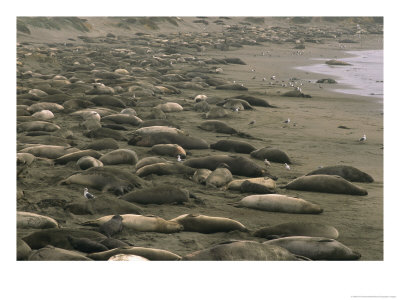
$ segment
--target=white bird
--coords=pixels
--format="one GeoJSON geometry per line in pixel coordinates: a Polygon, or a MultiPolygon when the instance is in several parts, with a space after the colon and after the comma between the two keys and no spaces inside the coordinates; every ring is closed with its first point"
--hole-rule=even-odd
{"type": "Polygon", "coordinates": [[[275,80],[276,78],[275,74],[274,76],[273,74],[271,77],[272,80],[275,80]]]}
{"type": "Polygon", "coordinates": [[[177,161],[180,162],[182,161],[181,157],[179,156],[181,155],[177,155],[177,161]]]}
{"type": "Polygon", "coordinates": [[[285,167],[288,171],[289,170],[291,169],[289,165],[286,163],[285,162],[285,167]]]}
{"type": "Polygon", "coordinates": [[[290,118],[287,119],[287,120],[282,123],[285,123],[287,124],[290,123],[290,118]]]}
{"type": "Polygon", "coordinates": [[[95,196],[88,192],[88,188],[84,188],[84,197],[88,199],[94,199],[95,197],[95,196]]]}
{"type": "Polygon", "coordinates": [[[239,107],[235,107],[232,109],[236,112],[239,112],[239,107]]]}
{"type": "Polygon", "coordinates": [[[362,138],[359,139],[360,142],[365,142],[366,140],[367,139],[365,133],[362,138]]]}
{"type": "Polygon", "coordinates": [[[270,167],[271,165],[269,161],[265,158],[264,161],[264,165],[265,163],[266,167],[270,167]]]}
{"type": "Polygon", "coordinates": [[[256,122],[257,121],[253,120],[247,125],[254,125],[256,122]]]}

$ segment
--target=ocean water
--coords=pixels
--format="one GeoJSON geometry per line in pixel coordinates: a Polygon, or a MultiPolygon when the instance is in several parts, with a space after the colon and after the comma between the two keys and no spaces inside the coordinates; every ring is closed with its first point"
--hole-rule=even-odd
{"type": "Polygon", "coordinates": [[[346,58],[337,58],[337,60],[344,61],[352,64],[348,66],[337,66],[324,64],[328,59],[315,58],[314,60],[319,62],[313,65],[298,67],[298,69],[312,73],[317,73],[325,75],[325,77],[320,77],[314,76],[308,80],[312,80],[326,78],[333,75],[339,84],[344,84],[347,86],[339,89],[335,88],[335,84],[323,84],[324,88],[328,88],[337,92],[367,96],[383,99],[384,90],[383,81],[383,50],[367,50],[365,51],[347,51],[345,52],[354,56],[346,58]]]}

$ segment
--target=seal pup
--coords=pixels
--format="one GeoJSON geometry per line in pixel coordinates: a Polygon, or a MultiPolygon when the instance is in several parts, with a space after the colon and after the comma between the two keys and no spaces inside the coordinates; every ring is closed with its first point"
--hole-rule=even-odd
{"type": "Polygon", "coordinates": [[[124,219],[119,215],[114,215],[110,220],[100,225],[99,230],[100,232],[105,234],[109,238],[116,234],[120,233],[122,231],[123,227],[122,220],[124,219]]]}

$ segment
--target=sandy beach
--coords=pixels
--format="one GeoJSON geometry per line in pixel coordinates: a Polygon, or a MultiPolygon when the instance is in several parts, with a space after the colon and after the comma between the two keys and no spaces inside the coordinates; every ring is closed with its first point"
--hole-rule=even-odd
{"type": "MultiPolygon", "coordinates": [[[[252,233],[260,228],[287,222],[314,222],[334,226],[339,232],[338,241],[361,254],[361,261],[380,261],[384,260],[383,195],[383,102],[379,98],[340,93],[331,91],[332,84],[317,84],[316,80],[328,77],[296,68],[314,64],[313,57],[342,60],[349,56],[346,51],[383,49],[383,34],[364,32],[362,43],[338,43],[339,39],[351,36],[317,38],[320,43],[302,41],[304,49],[294,49],[306,25],[296,25],[279,20],[277,32],[293,31],[290,41],[272,42],[268,40],[223,51],[211,46],[209,41],[222,30],[212,17],[208,19],[209,36],[202,31],[201,23],[192,23],[196,18],[189,18],[179,31],[192,34],[205,45],[200,50],[185,48],[181,51],[185,61],[155,67],[151,65],[148,69],[169,69],[165,74],[185,74],[193,70],[222,68],[222,72],[207,75],[244,85],[249,91],[222,90],[209,86],[197,90],[177,87],[181,93],[158,93],[155,97],[135,96],[139,104],[151,99],[157,103],[174,102],[182,105],[183,111],[166,113],[166,118],[191,136],[201,138],[211,144],[223,139],[248,142],[257,149],[269,146],[284,151],[291,159],[291,171],[286,170],[282,163],[271,162],[268,172],[276,177],[277,193],[304,199],[323,208],[322,214],[297,214],[261,211],[232,205],[248,195],[220,188],[206,187],[193,181],[191,176],[181,174],[162,176],[153,174],[143,178],[151,184],[165,184],[187,189],[196,197],[185,204],[141,205],[145,215],[155,215],[168,220],[187,213],[230,218],[243,224],[252,233]],[[321,166],[347,165],[355,167],[373,177],[373,183],[354,183],[368,191],[368,195],[364,196],[310,192],[284,189],[285,184],[320,167],[321,166]],[[204,120],[204,113],[194,110],[194,97],[201,94],[222,99],[245,94],[264,99],[274,107],[253,106],[253,110],[229,111],[226,117],[219,119],[232,127],[253,137],[251,139],[203,130],[198,127],[204,120]],[[288,84],[291,80],[301,84],[302,93],[312,98],[281,96],[286,92],[294,90],[288,84]],[[223,58],[240,58],[246,64],[208,64],[203,61],[223,58]],[[187,57],[194,57],[203,63],[193,64],[187,57]],[[368,136],[365,143],[358,142],[364,133],[368,136]],[[251,120],[256,120],[254,125],[248,125],[251,120]],[[289,118],[291,123],[282,123],[289,118]]],[[[131,35],[116,29],[113,35],[121,38],[106,37],[112,27],[102,28],[84,35],[91,37],[91,43],[86,43],[75,36],[74,41],[68,40],[74,34],[62,30],[52,42],[51,34],[39,41],[37,29],[30,27],[33,35],[19,34],[17,52],[21,65],[17,68],[18,76],[28,71],[50,76],[63,75],[69,79],[74,76],[89,86],[93,78],[91,73],[67,68],[77,61],[86,66],[93,62],[105,70],[112,72],[117,68],[140,67],[136,56],[130,57],[131,65],[113,56],[108,66],[104,57],[86,56],[95,49],[100,48],[106,53],[119,48],[129,48],[131,35]],[[55,64],[36,55],[46,48],[57,48],[55,64]],[[35,55],[26,55],[27,51],[35,55]]],[[[17,191],[23,191],[23,196],[17,199],[17,211],[28,211],[55,218],[62,228],[89,229],[81,223],[106,215],[94,214],[76,215],[65,209],[64,204],[85,201],[82,185],[59,185],[58,183],[79,170],[74,161],[62,166],[47,160],[37,160],[17,178],[17,191]]],[[[265,241],[246,232],[235,231],[206,234],[184,231],[167,234],[163,233],[122,231],[116,237],[137,246],[168,250],[182,257],[226,240],[242,240],[265,241]]],[[[73,147],[81,149],[93,140],[85,136],[79,120],[70,117],[75,108],[56,113],[50,122],[73,132],[73,147]]],[[[148,30],[142,27],[136,32],[145,32],[152,52],[147,56],[163,54],[162,48],[153,45],[163,39],[179,39],[179,35],[166,26],[158,30],[148,30]]],[[[17,86],[21,91],[17,96],[17,105],[30,105],[38,101],[21,97],[34,87],[40,89],[46,86],[45,77],[18,77],[17,86]]],[[[271,28],[273,21],[267,19],[264,24],[240,24],[241,19],[222,20],[231,26],[236,24],[250,36],[265,34],[264,28],[271,28]]],[[[221,154],[232,154],[249,158],[249,154],[232,153],[210,149],[189,149],[186,159],[221,154]]],[[[126,140],[117,140],[118,148],[135,150],[139,159],[152,155],[147,147],[128,145],[126,140]]],[[[74,95],[68,85],[52,86],[68,95],[68,99],[84,99],[82,90],[74,95]]],[[[146,120],[152,106],[132,105],[141,119],[146,120]]],[[[117,96],[124,100],[128,99],[127,84],[103,80],[107,86],[123,85],[124,92],[117,96]]],[[[28,132],[22,131],[17,134],[17,152],[31,144],[21,141],[28,132]]],[[[113,193],[90,189],[98,198],[118,199],[113,193]]],[[[38,230],[30,229],[17,229],[18,239],[38,230]]],[[[144,78],[157,75],[138,75],[128,69],[134,80],[152,81],[144,78]]],[[[127,131],[119,130],[127,138],[137,127],[123,124],[127,131]]],[[[338,31],[344,28],[353,28],[355,24],[334,23],[338,31]]],[[[331,24],[321,22],[311,25],[327,31],[331,24]]],[[[133,165],[118,165],[119,169],[134,172],[133,165]]],[[[263,160],[252,159],[259,167],[264,167],[263,160]]],[[[234,42],[242,43],[235,30],[234,42]]],[[[18,115],[16,125],[23,124],[22,119],[18,115]]],[[[170,162],[176,162],[176,158],[164,156],[170,162]]],[[[161,83],[173,86],[176,82],[165,81],[161,83]]],[[[247,177],[234,175],[233,179],[243,179],[247,177]]],[[[174,46],[180,54],[180,43],[174,46]]],[[[377,23],[367,28],[380,28],[377,23]]],[[[110,150],[99,150],[103,155],[110,150]]],[[[93,20],[92,24],[98,24],[100,20],[93,20]]],[[[336,83],[335,89],[342,87],[336,83]]]]}

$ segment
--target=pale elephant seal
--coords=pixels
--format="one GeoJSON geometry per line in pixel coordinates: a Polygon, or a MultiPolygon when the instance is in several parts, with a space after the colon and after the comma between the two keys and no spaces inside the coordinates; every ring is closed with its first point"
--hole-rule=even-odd
{"type": "Polygon", "coordinates": [[[37,146],[32,146],[24,148],[19,151],[21,153],[29,153],[35,156],[35,157],[39,157],[51,159],[55,159],[69,153],[79,151],[79,149],[71,147],[60,146],[52,145],[35,145],[37,146]]]}
{"type": "Polygon", "coordinates": [[[138,157],[135,151],[128,149],[118,149],[107,153],[101,156],[99,160],[105,165],[106,165],[129,164],[134,165],[138,162],[138,157]]]}
{"type": "Polygon", "coordinates": [[[313,260],[356,260],[360,258],[361,254],[352,250],[346,246],[336,240],[322,237],[296,236],[292,236],[290,237],[285,237],[271,240],[262,243],[268,245],[274,245],[282,247],[294,254],[304,256],[309,258],[313,260]]]}
{"type": "Polygon", "coordinates": [[[59,112],[65,109],[64,108],[62,105],[56,103],[46,102],[40,102],[30,105],[27,109],[29,112],[34,113],[39,112],[44,110],[48,110],[54,113],[55,112],[59,112]]]}
{"type": "Polygon", "coordinates": [[[109,121],[107,120],[114,122],[118,124],[128,124],[133,126],[137,126],[141,124],[143,121],[139,118],[136,116],[128,114],[118,113],[120,114],[114,114],[106,116],[101,119],[104,121],[109,121]]]}
{"type": "Polygon", "coordinates": [[[181,158],[185,158],[186,156],[186,151],[180,146],[176,144],[159,144],[152,146],[151,151],[152,153],[160,155],[164,155],[168,156],[177,157],[179,154],[181,158]]]}
{"type": "Polygon", "coordinates": [[[212,173],[212,171],[207,169],[197,169],[194,174],[193,176],[193,180],[198,183],[201,184],[205,184],[206,182],[207,177],[212,173]]]}
{"type": "Polygon", "coordinates": [[[107,237],[111,237],[121,232],[123,228],[123,226],[122,222],[123,218],[119,215],[113,215],[115,216],[110,216],[110,218],[99,226],[99,230],[100,232],[105,234],[107,237]]]}
{"type": "Polygon", "coordinates": [[[64,155],[55,159],[54,162],[57,164],[66,164],[69,162],[74,161],[74,162],[79,160],[81,158],[87,156],[93,157],[96,159],[100,158],[102,156],[101,153],[100,153],[95,150],[90,150],[82,150],[67,154],[64,155]]]}
{"type": "Polygon", "coordinates": [[[49,122],[43,121],[32,121],[28,122],[24,122],[17,125],[17,132],[30,131],[42,131],[53,132],[58,130],[61,129],[59,126],[49,122]]]}
{"type": "Polygon", "coordinates": [[[230,140],[221,140],[213,144],[210,144],[210,148],[222,151],[229,152],[243,153],[248,154],[256,149],[255,147],[246,142],[230,140]]]}
{"type": "Polygon", "coordinates": [[[232,190],[241,191],[241,187],[244,182],[248,181],[262,185],[271,190],[275,190],[276,188],[276,182],[270,178],[266,177],[254,177],[256,178],[240,179],[233,180],[227,185],[227,189],[232,190]]]}
{"type": "Polygon", "coordinates": [[[368,174],[359,170],[360,169],[354,168],[356,167],[341,165],[336,165],[338,166],[333,166],[323,167],[315,170],[307,174],[306,175],[306,176],[313,175],[318,175],[322,174],[327,175],[336,175],[341,177],[349,181],[356,182],[372,182],[374,181],[372,177],[368,174]]]}
{"type": "Polygon", "coordinates": [[[179,188],[175,186],[167,185],[159,185],[159,186],[137,190],[128,193],[120,198],[129,202],[133,202],[141,204],[167,204],[176,203],[180,204],[189,201],[189,195],[188,191],[179,188]]]}
{"type": "Polygon", "coordinates": [[[291,163],[290,159],[286,153],[278,149],[268,148],[269,147],[265,147],[251,152],[250,155],[255,158],[258,159],[262,160],[267,159],[272,162],[283,163],[291,163]]]}
{"type": "Polygon", "coordinates": [[[88,238],[94,240],[102,240],[107,237],[98,232],[94,231],[80,229],[58,228],[51,228],[49,229],[42,229],[22,238],[32,249],[39,249],[44,247],[47,245],[51,245],[55,247],[59,247],[65,249],[74,250],[67,237],[71,235],[77,238],[88,238]]]}
{"type": "Polygon", "coordinates": [[[323,237],[332,239],[336,239],[339,237],[339,233],[337,229],[332,226],[324,224],[318,223],[296,222],[289,222],[267,227],[261,228],[254,232],[254,236],[268,239],[272,239],[291,236],[304,236],[323,237]]]}
{"type": "Polygon", "coordinates": [[[195,173],[196,169],[183,165],[180,163],[161,162],[163,163],[156,163],[144,166],[136,170],[136,175],[143,177],[147,176],[151,174],[162,175],[183,174],[188,175],[192,175],[195,173]]]}
{"type": "Polygon", "coordinates": [[[37,229],[54,228],[58,228],[59,226],[58,222],[52,218],[50,217],[37,214],[29,212],[24,212],[18,211],[17,214],[17,228],[22,229],[37,229]]]}
{"type": "Polygon", "coordinates": [[[233,178],[232,174],[228,168],[224,166],[222,166],[226,164],[221,164],[213,171],[211,173],[207,178],[205,183],[207,187],[215,187],[217,188],[225,185],[230,182],[233,178]]]}
{"type": "Polygon", "coordinates": [[[120,114],[125,114],[133,116],[137,116],[137,112],[132,108],[126,108],[122,110],[121,110],[120,114]]]}
{"type": "MultiPolygon", "coordinates": [[[[124,214],[120,216],[122,223],[124,229],[129,229],[137,231],[146,232],[174,233],[183,230],[183,226],[176,222],[172,220],[168,221],[162,218],[155,216],[147,216],[132,214],[124,214]]],[[[113,216],[109,215],[90,221],[84,223],[81,225],[90,225],[101,226],[111,220],[113,216]]]]}
{"type": "Polygon", "coordinates": [[[84,156],[79,159],[78,160],[76,164],[81,170],[85,170],[92,167],[102,167],[103,165],[103,163],[95,158],[91,156],[84,156]]]}
{"type": "Polygon", "coordinates": [[[305,260],[298,257],[281,247],[273,245],[267,245],[253,241],[230,241],[218,244],[210,248],[194,252],[182,257],[182,260],[205,261],[288,261],[305,260]]]}
{"type": "Polygon", "coordinates": [[[165,119],[161,119],[157,118],[158,119],[152,119],[144,121],[139,126],[139,128],[149,127],[156,126],[166,126],[175,128],[179,129],[180,127],[180,126],[174,123],[169,120],[165,119]]]}
{"type": "Polygon", "coordinates": [[[55,247],[50,245],[48,245],[40,249],[32,251],[28,258],[29,261],[90,261],[92,260],[78,252],[55,247]]]}
{"type": "Polygon", "coordinates": [[[29,153],[17,153],[17,165],[24,165],[28,166],[32,164],[34,162],[36,157],[33,155],[29,153]]]}
{"type": "Polygon", "coordinates": [[[302,199],[298,198],[290,197],[285,195],[275,194],[266,194],[264,195],[253,195],[245,197],[236,204],[239,207],[244,207],[261,210],[273,212],[295,213],[306,214],[318,214],[324,211],[318,205],[314,204],[302,199]]]}
{"type": "Polygon", "coordinates": [[[110,261],[147,261],[149,260],[141,256],[130,254],[117,254],[113,256],[112,256],[107,260],[110,261]]]}
{"type": "Polygon", "coordinates": [[[34,118],[41,120],[49,120],[54,118],[54,113],[49,110],[42,110],[37,112],[36,112],[31,116],[34,118]]]}
{"type": "Polygon", "coordinates": [[[169,251],[161,249],[150,248],[140,247],[123,247],[105,251],[96,253],[88,254],[88,257],[94,260],[107,260],[111,257],[118,254],[124,254],[128,255],[131,254],[141,256],[151,261],[173,261],[180,260],[181,256],[175,254],[169,251]]]}
{"type": "Polygon", "coordinates": [[[288,183],[284,188],[288,189],[297,190],[310,191],[324,193],[344,194],[355,195],[366,195],[369,193],[364,189],[359,187],[339,176],[333,175],[311,175],[307,176],[302,176],[288,183]]]}
{"type": "Polygon", "coordinates": [[[19,238],[17,238],[17,259],[18,261],[27,259],[32,250],[26,242],[19,238]]]}
{"type": "Polygon", "coordinates": [[[150,156],[152,157],[146,157],[139,160],[136,164],[136,168],[137,170],[145,166],[158,163],[164,163],[168,162],[166,159],[154,156],[150,156]]]}
{"type": "Polygon", "coordinates": [[[117,239],[111,238],[106,238],[106,239],[99,241],[102,245],[106,246],[109,250],[122,247],[127,247],[132,246],[134,245],[129,244],[117,239]]]}
{"type": "Polygon", "coordinates": [[[265,176],[269,175],[267,170],[264,169],[251,160],[245,157],[238,156],[232,155],[213,155],[197,158],[187,159],[183,164],[190,167],[199,169],[203,168],[211,170],[215,170],[222,162],[228,165],[230,170],[233,175],[237,175],[249,177],[254,177],[265,176]]]}
{"type": "Polygon", "coordinates": [[[164,113],[173,112],[179,112],[183,110],[183,107],[177,103],[172,102],[168,102],[166,103],[157,105],[156,108],[157,108],[161,109],[164,113]]]}
{"type": "Polygon", "coordinates": [[[208,119],[224,118],[225,117],[228,115],[228,111],[221,107],[213,107],[205,114],[205,118],[208,119]]]}
{"type": "Polygon", "coordinates": [[[69,237],[68,235],[68,239],[73,248],[78,251],[86,253],[100,252],[109,250],[107,247],[100,243],[96,241],[86,238],[77,238],[70,235],[69,237]]]}
{"type": "Polygon", "coordinates": [[[185,214],[170,220],[171,221],[176,222],[182,225],[184,231],[198,232],[208,234],[208,233],[225,232],[236,230],[247,232],[247,228],[239,222],[235,220],[223,217],[214,217],[197,214],[185,214]]]}

